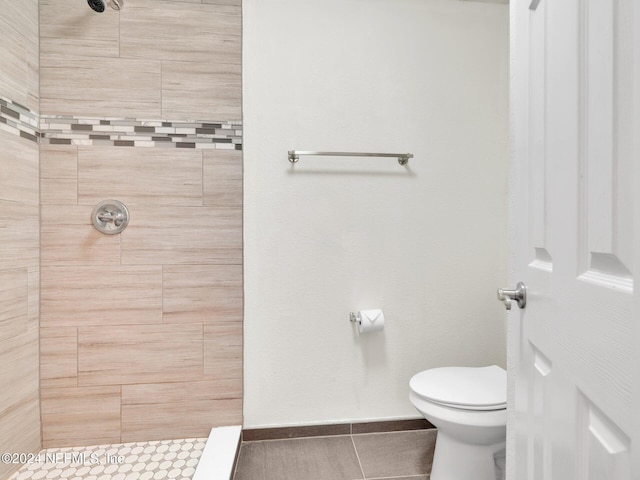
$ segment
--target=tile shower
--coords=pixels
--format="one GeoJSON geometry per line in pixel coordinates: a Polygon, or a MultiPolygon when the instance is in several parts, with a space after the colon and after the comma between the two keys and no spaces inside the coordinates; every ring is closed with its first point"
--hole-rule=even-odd
{"type": "MultiPolygon", "coordinates": [[[[240,57],[241,13],[239,0],[168,1],[140,0],[126,2],[123,10],[96,14],[78,0],[0,0],[0,62],[0,246],[0,384],[12,386],[0,392],[0,451],[33,452],[46,448],[206,437],[211,426],[242,423],[242,141],[240,57]],[[106,236],[94,230],[89,217],[94,204],[111,197],[128,205],[132,222],[122,235],[106,236]]],[[[2,464],[0,478],[5,478],[15,466],[2,464]]]]}

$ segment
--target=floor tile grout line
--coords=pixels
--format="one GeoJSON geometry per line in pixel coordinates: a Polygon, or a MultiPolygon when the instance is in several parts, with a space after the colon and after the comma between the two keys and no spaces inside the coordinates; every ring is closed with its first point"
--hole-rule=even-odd
{"type": "Polygon", "coordinates": [[[366,480],[366,478],[360,457],[354,440],[353,435],[349,435],[355,452],[359,467],[361,471],[363,480],[366,480]]]}

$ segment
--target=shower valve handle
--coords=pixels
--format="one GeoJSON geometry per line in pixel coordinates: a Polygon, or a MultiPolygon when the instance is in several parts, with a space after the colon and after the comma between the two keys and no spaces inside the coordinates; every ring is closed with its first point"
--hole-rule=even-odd
{"type": "Polygon", "coordinates": [[[129,220],[129,212],[127,208],[123,203],[116,200],[106,200],[97,204],[91,215],[92,222],[95,228],[102,233],[107,234],[116,234],[122,232],[128,224],[129,220]]]}
{"type": "Polygon", "coordinates": [[[125,221],[125,216],[123,212],[117,212],[107,211],[107,212],[99,214],[98,217],[99,220],[105,223],[113,223],[117,228],[125,221]]]}

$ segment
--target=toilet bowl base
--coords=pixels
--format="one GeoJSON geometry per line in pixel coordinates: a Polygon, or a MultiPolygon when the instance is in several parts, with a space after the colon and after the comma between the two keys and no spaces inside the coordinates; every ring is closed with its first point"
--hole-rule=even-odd
{"type": "Polygon", "coordinates": [[[439,431],[436,441],[434,457],[430,478],[432,480],[496,480],[496,468],[494,455],[505,448],[505,442],[488,445],[469,444],[461,442],[443,432],[439,431]]]}

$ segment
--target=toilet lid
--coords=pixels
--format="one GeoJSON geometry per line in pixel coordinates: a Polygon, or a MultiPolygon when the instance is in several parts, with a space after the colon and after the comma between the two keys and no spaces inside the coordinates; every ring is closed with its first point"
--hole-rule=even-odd
{"type": "Polygon", "coordinates": [[[494,365],[486,367],[445,367],[426,370],[413,376],[410,382],[410,387],[413,392],[429,401],[448,406],[476,410],[496,410],[506,408],[506,370],[494,365]]]}

